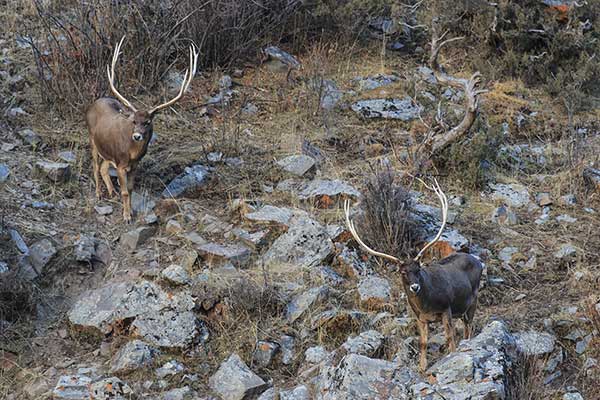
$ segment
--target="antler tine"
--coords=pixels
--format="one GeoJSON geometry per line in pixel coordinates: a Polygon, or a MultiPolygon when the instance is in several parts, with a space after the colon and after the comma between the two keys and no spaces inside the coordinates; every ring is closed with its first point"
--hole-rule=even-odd
{"type": "Polygon", "coordinates": [[[369,253],[376,256],[388,259],[395,262],[399,262],[400,260],[393,256],[383,253],[374,250],[367,246],[358,235],[355,228],[354,224],[350,218],[350,200],[346,199],[344,204],[344,208],[346,223],[353,237],[359,244],[361,246],[369,253]]]}
{"type": "Polygon", "coordinates": [[[115,67],[119,56],[121,51],[121,47],[125,38],[125,34],[116,46],[114,52],[111,65],[107,65],[107,73],[110,87],[114,95],[127,107],[136,113],[137,110],[125,97],[120,94],[114,85],[115,71],[115,67]]]}
{"type": "Polygon", "coordinates": [[[448,208],[448,201],[446,196],[439,185],[437,179],[433,178],[434,185],[430,186],[426,184],[419,177],[415,178],[422,182],[426,187],[435,192],[439,199],[441,204],[442,222],[441,226],[437,234],[434,239],[424,246],[414,259],[416,262],[420,259],[426,250],[438,241],[442,235],[444,229],[447,222],[448,208]]]}
{"type": "Polygon", "coordinates": [[[197,67],[197,63],[199,52],[194,44],[191,44],[189,50],[189,66],[185,73],[183,82],[179,92],[176,97],[171,100],[156,107],[149,111],[150,115],[173,104],[179,100],[183,95],[189,87],[196,73],[197,67]]]}

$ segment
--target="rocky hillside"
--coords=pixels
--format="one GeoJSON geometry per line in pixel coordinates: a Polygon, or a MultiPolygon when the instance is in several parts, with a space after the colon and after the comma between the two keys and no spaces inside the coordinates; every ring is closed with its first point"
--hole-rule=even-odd
{"type": "MultiPolygon", "coordinates": [[[[15,34],[3,31],[0,41],[0,89],[3,96],[0,138],[0,398],[5,399],[489,399],[598,399],[600,340],[600,172],[598,162],[600,145],[595,112],[578,114],[570,121],[555,100],[514,80],[483,82],[489,92],[481,96],[479,117],[471,136],[450,150],[436,173],[450,201],[448,223],[441,240],[426,256],[428,262],[456,251],[477,255],[485,265],[475,317],[475,336],[448,352],[441,324],[432,324],[428,349],[429,369],[418,372],[419,336],[396,269],[365,254],[352,238],[344,222],[343,201],[350,198],[358,214],[366,192],[364,183],[377,171],[390,169],[396,180],[408,186],[406,173],[414,170],[414,142],[440,115],[450,123],[464,112],[464,93],[441,84],[418,54],[389,51],[382,55],[379,42],[353,51],[322,45],[295,57],[273,46],[265,63],[199,74],[183,101],[156,118],[154,138],[141,165],[132,199],[135,217],[131,225],[123,223],[119,198],[95,200],[87,132],[81,115],[63,114],[42,104],[28,43],[15,34]],[[286,64],[294,67],[289,81],[286,64]]],[[[434,236],[440,225],[440,210],[433,193],[418,184],[409,188],[420,236],[414,240],[420,245],[434,236]]],[[[182,78],[175,72],[164,82],[167,89],[182,78]]],[[[136,99],[148,104],[154,101],[141,95],[136,99]]],[[[462,339],[462,324],[457,322],[458,337],[462,339]]]]}

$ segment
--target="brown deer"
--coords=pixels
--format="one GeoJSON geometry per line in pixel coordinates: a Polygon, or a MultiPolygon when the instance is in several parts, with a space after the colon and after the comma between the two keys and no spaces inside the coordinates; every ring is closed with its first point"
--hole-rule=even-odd
{"type": "Polygon", "coordinates": [[[429,186],[418,178],[428,189],[435,191],[442,205],[442,223],[439,231],[433,240],[424,246],[415,258],[406,263],[393,256],[373,250],[361,240],[350,217],[350,201],[345,201],[345,210],[346,222],[351,233],[355,240],[370,254],[390,260],[398,265],[401,272],[402,284],[410,306],[416,316],[420,339],[420,352],[419,367],[423,372],[427,366],[427,358],[428,326],[429,322],[437,322],[441,320],[443,324],[446,338],[446,344],[450,351],[455,351],[456,347],[452,318],[461,318],[464,324],[464,335],[466,339],[470,339],[472,332],[471,325],[476,308],[479,284],[483,267],[480,261],[474,256],[464,253],[456,253],[430,265],[424,266],[419,261],[426,250],[439,240],[445,227],[448,211],[448,204],[447,199],[434,178],[434,186],[429,186]]]}
{"type": "Polygon", "coordinates": [[[115,47],[111,65],[106,67],[110,88],[118,100],[112,98],[104,97],[96,100],[87,111],[86,118],[90,140],[93,162],[93,167],[97,198],[101,199],[100,175],[103,180],[111,197],[116,193],[108,171],[111,166],[116,169],[120,188],[123,206],[123,217],[126,222],[131,222],[131,201],[129,192],[133,190],[136,166],[146,153],[148,145],[153,133],[153,119],[157,112],[170,106],[179,100],[188,88],[196,72],[198,53],[194,45],[190,46],[189,53],[189,67],[186,71],[181,87],[177,95],[169,101],[146,111],[139,111],[124,97],[119,93],[114,84],[115,68],[125,36],[115,47]]]}

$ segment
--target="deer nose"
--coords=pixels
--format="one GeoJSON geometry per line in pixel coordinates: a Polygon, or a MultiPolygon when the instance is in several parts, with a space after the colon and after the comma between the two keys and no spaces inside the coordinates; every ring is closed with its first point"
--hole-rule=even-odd
{"type": "Polygon", "coordinates": [[[410,289],[413,293],[417,294],[420,290],[420,285],[415,283],[410,285],[410,289]]]}
{"type": "Polygon", "coordinates": [[[134,141],[141,141],[143,139],[143,135],[137,132],[135,133],[134,133],[132,137],[134,141]]]}

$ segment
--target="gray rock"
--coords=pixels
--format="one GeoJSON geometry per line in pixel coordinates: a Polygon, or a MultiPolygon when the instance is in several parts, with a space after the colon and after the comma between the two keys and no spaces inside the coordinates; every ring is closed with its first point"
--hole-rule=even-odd
{"type": "Polygon", "coordinates": [[[295,387],[296,388],[285,391],[284,390],[280,391],[279,396],[279,400],[311,400],[311,397],[307,387],[303,385],[295,387]]]}
{"type": "Polygon", "coordinates": [[[249,232],[243,229],[239,228],[232,229],[232,233],[236,238],[240,240],[247,246],[254,250],[258,250],[266,244],[268,235],[270,231],[268,230],[261,230],[254,232],[249,232]]]}
{"type": "Polygon", "coordinates": [[[582,354],[586,352],[590,343],[592,342],[593,337],[591,334],[586,336],[581,340],[577,341],[576,344],[575,350],[577,354],[582,354]]]}
{"type": "Polygon", "coordinates": [[[247,103],[243,106],[242,111],[243,113],[249,115],[253,115],[257,114],[259,110],[257,106],[255,104],[251,103],[247,103]]]}
{"type": "Polygon", "coordinates": [[[222,400],[239,400],[256,395],[266,388],[266,383],[259,376],[252,372],[237,354],[232,354],[226,361],[221,364],[217,372],[209,378],[209,385],[212,390],[221,396],[222,400]]]}
{"type": "Polygon", "coordinates": [[[324,227],[317,222],[307,217],[298,217],[291,221],[291,225],[287,232],[278,237],[263,257],[264,264],[272,269],[282,271],[296,270],[313,267],[319,264],[331,255],[334,247],[324,227]]]}
{"type": "Polygon", "coordinates": [[[28,258],[31,264],[40,275],[45,267],[57,253],[57,251],[54,246],[52,242],[48,239],[43,239],[36,242],[30,246],[29,251],[29,256],[28,258]]]}
{"type": "Polygon", "coordinates": [[[165,198],[171,198],[191,197],[206,185],[210,174],[210,169],[202,165],[196,165],[186,168],[184,172],[172,180],[163,191],[162,196],[165,198]]]}
{"type": "Polygon", "coordinates": [[[344,92],[338,88],[337,84],[333,81],[328,79],[317,78],[312,81],[312,85],[314,90],[320,93],[320,107],[325,110],[329,111],[334,109],[341,99],[343,98],[344,92]]]}
{"type": "Polygon", "coordinates": [[[589,167],[585,167],[583,171],[583,176],[584,180],[590,189],[596,191],[600,191],[600,170],[589,167]]]}
{"type": "Polygon", "coordinates": [[[574,223],[578,220],[577,219],[565,214],[563,214],[556,217],[556,221],[560,223],[574,223]]]}
{"type": "Polygon", "coordinates": [[[307,362],[313,364],[317,364],[321,362],[327,358],[331,353],[322,346],[309,347],[305,352],[305,358],[307,362]]]}
{"type": "Polygon", "coordinates": [[[414,374],[407,368],[401,368],[396,364],[388,361],[370,358],[355,354],[348,354],[335,366],[324,366],[317,380],[318,393],[316,398],[320,400],[355,399],[385,399],[394,400],[409,399],[410,393],[409,386],[414,378],[414,374]]]}
{"type": "Polygon", "coordinates": [[[562,259],[566,259],[574,257],[577,253],[576,249],[573,245],[569,244],[562,244],[560,248],[554,255],[555,258],[562,259]]]}
{"type": "Polygon", "coordinates": [[[346,182],[338,180],[323,180],[317,179],[311,181],[299,192],[298,196],[300,200],[312,200],[317,199],[323,196],[328,196],[331,198],[337,198],[339,197],[356,199],[360,197],[360,192],[346,182]]]}
{"type": "Polygon", "coordinates": [[[0,183],[3,183],[7,181],[10,175],[10,170],[6,164],[0,164],[0,183]]]}
{"type": "Polygon", "coordinates": [[[54,399],[70,399],[68,400],[90,399],[90,386],[92,382],[91,378],[84,375],[78,374],[76,375],[65,375],[60,377],[57,384],[52,393],[54,399]]]}
{"type": "Polygon", "coordinates": [[[519,249],[515,247],[506,247],[502,249],[501,249],[499,253],[498,252],[498,257],[505,265],[509,265],[513,262],[512,261],[514,255],[519,252],[519,249]]]}
{"type": "Polygon", "coordinates": [[[532,331],[525,332],[521,332],[514,334],[515,339],[518,351],[526,356],[543,356],[552,353],[555,347],[555,337],[548,333],[532,331]]]}
{"type": "Polygon", "coordinates": [[[258,341],[256,348],[253,354],[253,363],[262,368],[265,368],[271,365],[275,357],[280,350],[280,345],[275,342],[266,340],[268,341],[258,341]]]}
{"type": "Polygon", "coordinates": [[[277,60],[291,68],[296,69],[300,66],[300,62],[293,56],[277,47],[273,46],[268,46],[263,50],[266,55],[272,58],[277,60]]]}
{"type": "Polygon", "coordinates": [[[492,195],[492,199],[502,201],[509,205],[513,207],[518,208],[528,205],[530,202],[530,196],[528,191],[526,187],[522,185],[518,184],[489,184],[490,188],[493,190],[492,195]]]}
{"type": "Polygon", "coordinates": [[[376,330],[370,330],[361,333],[355,337],[348,338],[342,346],[348,353],[363,355],[369,357],[374,357],[378,355],[383,348],[384,336],[376,330]]]}
{"type": "Polygon", "coordinates": [[[391,286],[387,279],[376,276],[368,276],[360,281],[358,285],[358,290],[361,306],[368,310],[377,310],[390,303],[391,299],[391,286]]]}
{"type": "Polygon", "coordinates": [[[282,363],[285,365],[290,365],[293,361],[296,355],[295,350],[296,343],[294,337],[287,335],[282,335],[280,338],[279,343],[281,347],[282,355],[282,363]]]}
{"type": "Polygon", "coordinates": [[[190,283],[191,279],[189,275],[185,269],[181,266],[176,264],[172,264],[166,268],[161,272],[161,276],[166,280],[171,283],[177,285],[185,285],[190,283]]]}
{"type": "Polygon", "coordinates": [[[291,155],[278,161],[277,164],[284,170],[294,175],[302,177],[309,172],[315,168],[316,162],[313,158],[302,154],[297,155],[291,155]]]}
{"type": "Polygon", "coordinates": [[[132,327],[138,335],[150,343],[156,346],[172,348],[186,348],[191,345],[193,340],[199,333],[198,328],[199,322],[193,312],[189,311],[162,311],[158,313],[146,313],[137,317],[132,324],[132,327]]]}
{"type": "Polygon", "coordinates": [[[385,86],[387,86],[399,80],[398,79],[397,75],[378,74],[370,77],[363,77],[355,79],[358,84],[358,89],[362,91],[363,90],[373,90],[385,86]]]}
{"type": "Polygon", "coordinates": [[[498,223],[504,225],[515,225],[519,222],[516,214],[506,206],[501,206],[496,208],[493,213],[491,218],[492,222],[498,223]]]}
{"type": "Polygon", "coordinates": [[[274,388],[269,388],[258,397],[257,400],[278,400],[278,391],[274,388]]]}
{"type": "Polygon", "coordinates": [[[2,261],[0,261],[0,274],[3,274],[9,271],[9,268],[7,263],[2,261]]]}
{"type": "Polygon", "coordinates": [[[570,392],[572,393],[568,393],[564,394],[562,399],[565,400],[585,400],[581,394],[577,392],[570,392]]]}
{"type": "Polygon", "coordinates": [[[35,149],[37,147],[42,143],[42,140],[40,136],[36,133],[30,129],[25,129],[18,132],[18,135],[24,143],[30,146],[35,149]]]}
{"type": "Polygon", "coordinates": [[[437,80],[435,77],[434,71],[428,67],[424,66],[419,66],[421,67],[418,67],[417,71],[425,81],[431,84],[437,84],[437,80]]]}
{"type": "Polygon", "coordinates": [[[113,212],[113,207],[110,205],[100,206],[98,205],[94,207],[95,211],[100,215],[104,215],[103,216],[112,214],[113,212]]]}
{"type": "Polygon", "coordinates": [[[76,162],[77,161],[77,157],[76,156],[73,152],[69,151],[63,151],[58,153],[58,157],[63,161],[71,164],[76,162]]]}
{"type": "Polygon", "coordinates": [[[371,99],[359,101],[351,105],[351,109],[356,113],[365,118],[398,119],[404,121],[409,121],[418,118],[422,110],[422,106],[418,105],[415,105],[411,98],[407,97],[401,99],[394,98],[388,99],[371,99]]]}
{"type": "Polygon", "coordinates": [[[9,229],[8,231],[12,241],[19,251],[23,254],[29,254],[29,248],[18,231],[14,229],[9,229]]]}
{"type": "Polygon", "coordinates": [[[120,374],[127,373],[147,367],[152,365],[155,359],[159,354],[158,350],[151,347],[145,343],[139,340],[133,340],[124,345],[114,356],[111,361],[110,373],[115,374],[120,374]]]}
{"type": "Polygon", "coordinates": [[[184,387],[172,389],[164,393],[161,398],[163,400],[189,400],[196,399],[194,391],[188,386],[184,386],[184,387]]]}
{"type": "Polygon", "coordinates": [[[568,195],[561,196],[559,199],[559,204],[563,206],[572,206],[576,204],[577,202],[575,195],[571,194],[566,194],[568,195]]]}
{"type": "Polygon", "coordinates": [[[287,208],[282,208],[269,205],[265,205],[258,210],[254,212],[246,214],[245,217],[248,220],[256,223],[277,224],[285,226],[289,226],[290,221],[294,215],[294,210],[287,208]]]}
{"type": "Polygon", "coordinates": [[[139,215],[145,215],[151,213],[154,208],[156,203],[151,197],[148,193],[143,193],[141,194],[136,191],[131,193],[131,207],[134,212],[139,215]]]}
{"type": "Polygon", "coordinates": [[[90,388],[90,399],[106,399],[123,400],[130,399],[133,393],[133,391],[126,383],[115,377],[108,377],[92,384],[90,388]]]}
{"type": "Polygon", "coordinates": [[[397,27],[395,22],[393,18],[380,16],[373,19],[369,22],[369,27],[380,32],[390,35],[397,32],[397,27]]]}
{"type": "Polygon", "coordinates": [[[229,262],[236,266],[241,266],[245,265],[251,255],[251,251],[247,247],[237,244],[221,244],[209,242],[198,246],[196,248],[200,256],[210,265],[218,265],[229,262]]]}
{"type": "MultiPolygon", "coordinates": [[[[126,282],[110,283],[98,289],[84,292],[69,311],[68,316],[70,323],[81,328],[95,329],[105,334],[111,332],[115,324],[125,320],[145,316],[153,317],[157,314],[162,314],[167,310],[174,310],[178,312],[190,311],[194,306],[194,301],[188,293],[168,293],[152,282],[142,281],[138,283],[126,282]]],[[[160,338],[163,332],[154,332],[160,338]]]]}
{"type": "Polygon", "coordinates": [[[539,206],[544,207],[548,206],[553,204],[553,203],[550,197],[549,193],[544,192],[542,193],[538,193],[536,196],[536,201],[539,206]]]}
{"type": "Polygon", "coordinates": [[[132,252],[138,249],[138,247],[146,242],[149,238],[153,236],[155,232],[155,228],[147,226],[143,226],[133,230],[125,233],[121,235],[120,241],[124,248],[132,252]]]}
{"type": "Polygon", "coordinates": [[[295,322],[299,318],[307,311],[320,302],[324,301],[327,297],[330,289],[326,286],[321,286],[319,287],[312,288],[294,297],[291,302],[287,305],[286,316],[287,320],[291,323],[295,322]]]}
{"type": "Polygon", "coordinates": [[[38,161],[35,165],[37,171],[45,176],[50,180],[54,182],[63,182],[67,181],[71,174],[71,169],[70,164],[66,163],[60,163],[45,161],[38,161]]]}
{"type": "Polygon", "coordinates": [[[74,247],[74,253],[76,261],[81,262],[85,262],[90,263],[95,253],[96,242],[94,238],[86,235],[80,235],[79,239],[75,242],[74,247]]]}
{"type": "Polygon", "coordinates": [[[166,363],[161,367],[156,370],[156,374],[159,379],[163,379],[167,377],[167,376],[171,376],[176,375],[184,371],[185,369],[184,365],[180,363],[176,360],[171,360],[166,363]]]}

